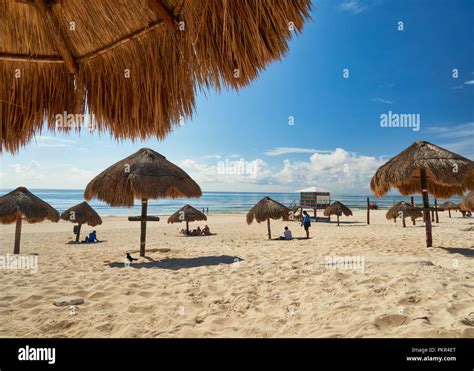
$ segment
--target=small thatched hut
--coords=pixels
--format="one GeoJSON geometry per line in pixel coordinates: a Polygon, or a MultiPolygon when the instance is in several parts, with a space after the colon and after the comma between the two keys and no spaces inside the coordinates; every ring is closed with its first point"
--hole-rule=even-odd
{"type": "Polygon", "coordinates": [[[474,212],[474,192],[471,191],[463,198],[461,203],[460,205],[460,209],[463,211],[469,211],[474,212]]]}
{"type": "Polygon", "coordinates": [[[207,216],[205,214],[188,204],[181,208],[173,214],[168,218],[168,223],[179,223],[185,221],[186,223],[186,233],[189,234],[189,222],[199,221],[203,221],[207,220],[207,216]]]}
{"type": "Polygon", "coordinates": [[[94,116],[94,123],[99,131],[109,131],[117,139],[130,138],[163,137],[184,119],[190,117],[195,107],[196,91],[201,89],[229,87],[237,89],[249,85],[269,63],[280,59],[286,54],[290,38],[301,31],[311,9],[311,0],[217,0],[145,0],[123,1],[97,0],[2,0],[0,7],[0,150],[15,152],[41,130],[45,121],[50,130],[69,130],[69,116],[66,123],[61,122],[63,112],[78,120],[86,111],[94,116]]]}
{"type": "Polygon", "coordinates": [[[75,229],[76,237],[76,242],[80,242],[80,232],[82,224],[87,224],[93,227],[102,224],[102,220],[95,210],[85,201],[84,201],[68,209],[61,214],[61,219],[72,222],[73,223],[77,223],[77,228],[75,229]]]}
{"type": "Polygon", "coordinates": [[[405,218],[410,217],[414,223],[415,219],[423,216],[422,209],[412,206],[404,201],[401,201],[393,206],[387,211],[386,215],[386,219],[391,219],[395,220],[399,217],[403,218],[402,219],[402,224],[404,228],[406,227],[405,218]]]}
{"type": "Polygon", "coordinates": [[[55,222],[59,222],[59,212],[50,205],[33,194],[29,190],[24,187],[20,187],[0,197],[0,223],[5,224],[11,224],[16,222],[14,249],[14,254],[20,254],[20,244],[22,220],[23,215],[28,223],[36,223],[41,222],[47,219],[55,222]]]}
{"type": "Polygon", "coordinates": [[[448,215],[450,219],[451,217],[451,210],[459,210],[460,208],[460,206],[450,200],[439,205],[440,208],[444,210],[448,210],[448,215]]]}
{"type": "Polygon", "coordinates": [[[290,209],[284,205],[274,200],[269,197],[264,197],[247,213],[246,220],[249,225],[253,222],[254,218],[259,224],[260,222],[267,221],[268,238],[271,239],[270,218],[275,220],[282,219],[288,222],[289,218],[290,209]]]}
{"type": "Polygon", "coordinates": [[[429,200],[428,195],[432,194],[435,198],[448,198],[454,195],[461,195],[467,190],[474,190],[474,162],[466,158],[428,142],[418,141],[387,162],[378,169],[371,180],[370,186],[376,197],[383,197],[392,187],[397,189],[402,195],[422,194],[423,200],[424,217],[426,230],[426,243],[428,247],[432,246],[432,236],[429,200]]]}
{"type": "Polygon", "coordinates": [[[337,216],[337,223],[338,227],[340,225],[339,218],[341,216],[344,214],[346,216],[351,216],[353,215],[351,210],[346,206],[340,202],[339,201],[335,201],[329,206],[324,210],[324,216],[328,216],[335,215],[337,216]]]}
{"type": "Polygon", "coordinates": [[[85,199],[89,200],[95,197],[112,206],[122,206],[133,207],[135,198],[141,200],[142,206],[141,217],[133,220],[141,220],[140,256],[145,256],[146,233],[146,222],[158,220],[147,216],[147,209],[148,199],[191,197],[199,197],[203,194],[197,183],[183,170],[169,161],[162,155],[148,148],[143,148],[132,155],[109,167],[90,181],[86,188],[84,195],[85,199]]]}

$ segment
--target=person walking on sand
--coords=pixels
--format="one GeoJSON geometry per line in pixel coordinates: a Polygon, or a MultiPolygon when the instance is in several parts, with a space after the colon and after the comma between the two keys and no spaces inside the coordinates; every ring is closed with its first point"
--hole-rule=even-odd
{"type": "Polygon", "coordinates": [[[302,225],[304,228],[306,232],[306,238],[309,239],[309,229],[311,226],[311,219],[309,215],[306,211],[303,211],[303,218],[302,225]]]}

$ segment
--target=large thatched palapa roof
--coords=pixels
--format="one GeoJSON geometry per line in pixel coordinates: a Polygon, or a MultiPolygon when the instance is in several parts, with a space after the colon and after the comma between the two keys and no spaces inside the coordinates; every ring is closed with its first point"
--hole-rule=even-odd
{"type": "Polygon", "coordinates": [[[0,223],[5,224],[10,224],[16,221],[18,215],[23,216],[28,223],[37,223],[48,219],[54,222],[58,222],[60,217],[59,212],[50,205],[33,194],[29,190],[24,187],[20,187],[0,197],[0,223]]]}
{"type": "Polygon", "coordinates": [[[279,59],[287,52],[288,42],[294,33],[301,31],[311,9],[311,0],[146,0],[124,1],[93,0],[0,0],[0,151],[15,152],[41,130],[44,122],[54,131],[58,122],[58,115],[92,113],[99,131],[109,130],[115,138],[144,138],[150,136],[161,138],[184,119],[191,116],[194,108],[196,89],[229,86],[237,89],[250,83],[271,62],[279,59]]]}
{"type": "Polygon", "coordinates": [[[463,198],[461,203],[460,205],[460,209],[463,211],[469,211],[474,212],[474,192],[471,191],[463,198]]]}
{"type": "Polygon", "coordinates": [[[459,205],[455,203],[454,202],[449,200],[439,205],[439,208],[446,210],[457,210],[459,209],[459,205]]]}
{"type": "Polygon", "coordinates": [[[132,207],[135,199],[152,199],[186,197],[199,197],[203,194],[197,183],[185,172],[180,168],[167,160],[164,156],[148,148],[142,148],[134,154],[109,167],[90,181],[86,188],[84,195],[87,200],[96,197],[112,206],[127,206],[132,207]]]}
{"type": "Polygon", "coordinates": [[[346,216],[351,216],[353,215],[351,210],[346,206],[340,202],[339,201],[335,201],[329,206],[324,210],[324,216],[328,216],[335,215],[340,217],[343,213],[346,216]]]}
{"type": "Polygon", "coordinates": [[[61,214],[61,219],[75,223],[80,224],[87,224],[93,227],[102,224],[102,219],[92,207],[85,201],[84,201],[68,209],[61,214]]]}
{"type": "Polygon", "coordinates": [[[389,209],[386,214],[386,219],[396,219],[402,216],[405,218],[409,217],[413,219],[419,218],[423,216],[422,209],[412,206],[404,201],[400,201],[389,209]]]}
{"type": "Polygon", "coordinates": [[[254,219],[259,223],[271,219],[277,220],[280,219],[287,221],[289,220],[289,209],[282,204],[274,200],[269,197],[264,197],[247,213],[246,220],[248,224],[252,223],[254,219]]]}
{"type": "Polygon", "coordinates": [[[411,195],[415,193],[422,193],[422,189],[420,179],[420,169],[425,169],[427,177],[427,192],[437,198],[447,198],[453,195],[457,195],[462,196],[466,190],[474,189],[474,162],[466,158],[435,145],[428,142],[420,141],[414,143],[409,147],[380,167],[372,178],[370,185],[372,190],[377,197],[381,197],[387,193],[392,187],[397,189],[403,195],[411,195]]]}
{"type": "Polygon", "coordinates": [[[207,220],[207,216],[203,213],[190,205],[185,205],[173,214],[168,218],[168,223],[179,223],[184,221],[187,222],[199,221],[203,221],[207,220]]]}

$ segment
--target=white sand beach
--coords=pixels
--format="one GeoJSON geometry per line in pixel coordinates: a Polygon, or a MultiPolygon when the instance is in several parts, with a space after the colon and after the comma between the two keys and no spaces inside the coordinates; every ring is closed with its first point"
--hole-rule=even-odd
{"type": "MultiPolygon", "coordinates": [[[[207,223],[217,235],[206,237],[179,237],[178,232],[184,225],[167,225],[164,217],[159,223],[147,223],[147,254],[129,267],[124,266],[126,251],[138,259],[140,223],[130,222],[124,217],[105,217],[102,225],[95,228],[102,243],[87,245],[71,245],[73,224],[67,222],[23,224],[21,250],[22,255],[38,254],[38,272],[34,273],[18,270],[0,270],[0,337],[361,337],[474,337],[474,219],[463,219],[458,212],[449,220],[446,213],[440,213],[440,223],[433,226],[434,248],[425,247],[425,231],[420,220],[414,227],[408,219],[406,229],[385,219],[385,211],[372,211],[370,225],[365,225],[366,211],[355,209],[353,217],[341,218],[341,225],[313,222],[310,240],[267,241],[266,223],[247,225],[244,214],[210,215],[207,223]],[[334,269],[326,265],[328,257],[353,257],[364,265],[334,269]],[[82,305],[57,307],[52,302],[64,296],[84,298],[82,305]]],[[[14,225],[0,225],[0,256],[13,253],[14,225]]],[[[276,238],[287,224],[295,237],[303,237],[304,232],[297,222],[272,221],[272,232],[276,238]]],[[[83,237],[93,228],[83,226],[83,237]]],[[[195,227],[204,223],[191,223],[195,227]]]]}

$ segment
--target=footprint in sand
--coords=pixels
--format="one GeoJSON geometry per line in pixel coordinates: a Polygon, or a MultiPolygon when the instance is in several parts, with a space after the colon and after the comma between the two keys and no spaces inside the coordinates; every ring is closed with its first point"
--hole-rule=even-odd
{"type": "Polygon", "coordinates": [[[398,314],[394,314],[390,315],[383,315],[378,317],[374,320],[374,324],[378,329],[382,330],[400,326],[406,324],[408,318],[406,316],[398,314]]]}

